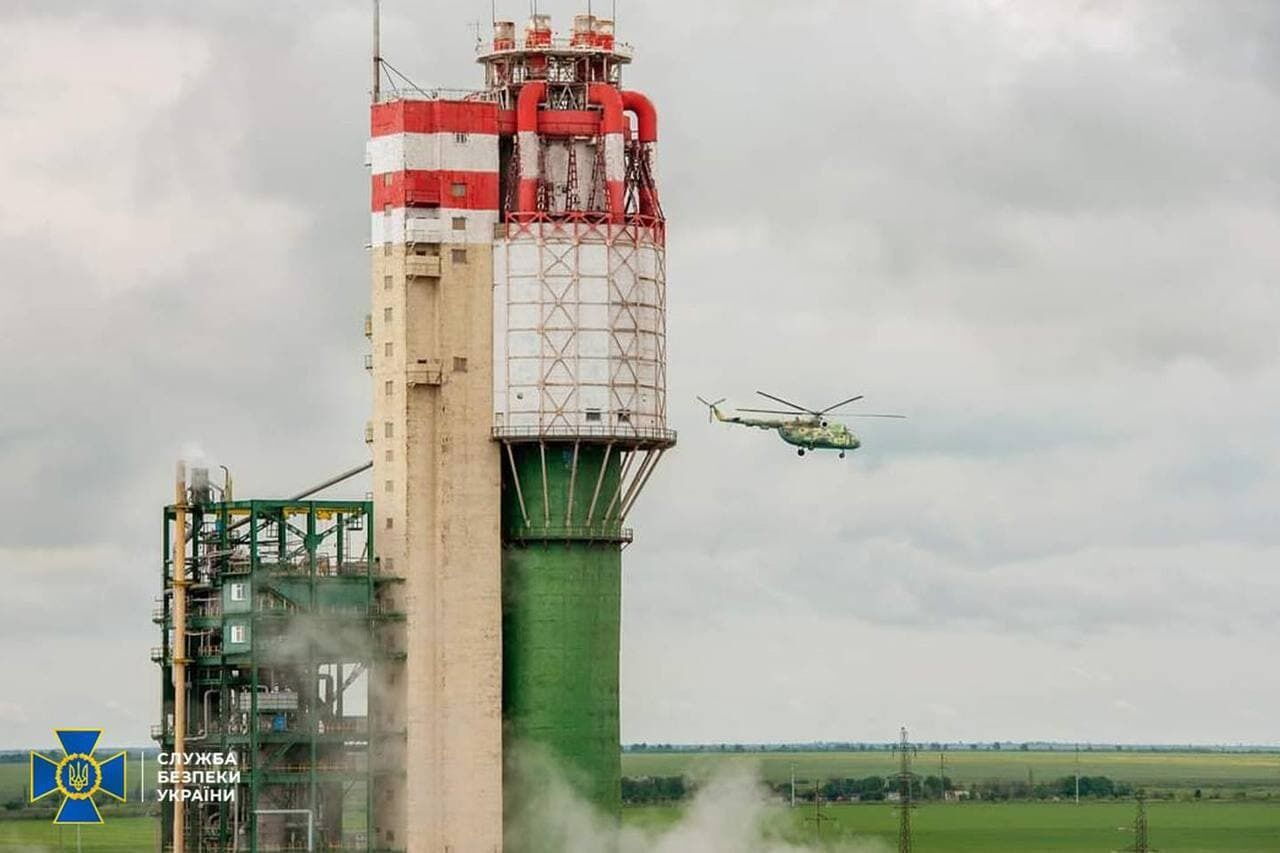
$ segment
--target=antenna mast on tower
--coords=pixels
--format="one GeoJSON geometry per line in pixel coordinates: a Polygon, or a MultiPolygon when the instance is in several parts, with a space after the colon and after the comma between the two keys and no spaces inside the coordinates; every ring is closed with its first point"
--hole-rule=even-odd
{"type": "Polygon", "coordinates": [[[380,0],[372,0],[372,57],[371,70],[372,80],[371,91],[372,101],[375,105],[380,99],[380,79],[381,67],[380,44],[380,0]]]}

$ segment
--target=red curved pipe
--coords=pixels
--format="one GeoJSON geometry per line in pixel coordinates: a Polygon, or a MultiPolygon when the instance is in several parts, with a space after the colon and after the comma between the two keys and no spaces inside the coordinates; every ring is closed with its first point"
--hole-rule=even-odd
{"type": "Polygon", "coordinates": [[[531,143],[536,139],[537,127],[538,106],[545,97],[547,85],[542,81],[527,82],[521,89],[517,101],[517,143],[519,155],[520,173],[517,201],[517,212],[533,212],[537,206],[538,176],[538,162],[536,148],[531,143]]]}
{"type": "Polygon", "coordinates": [[[624,110],[633,112],[637,115],[638,129],[638,138],[641,143],[652,143],[657,141],[657,114],[654,105],[644,94],[634,91],[622,91],[621,96],[624,110]]]}
{"type": "Polygon", "coordinates": [[[624,129],[623,98],[619,90],[607,83],[592,83],[588,89],[588,102],[601,105],[604,111],[602,129],[603,134],[616,133],[622,133],[624,129]]]}
{"type": "Polygon", "coordinates": [[[618,89],[606,83],[593,83],[588,88],[588,102],[594,104],[599,104],[603,110],[601,127],[602,141],[605,146],[605,173],[610,219],[615,222],[621,222],[625,216],[625,153],[624,132],[627,128],[622,95],[618,89]]]}
{"type": "MultiPolygon", "coordinates": [[[[651,153],[643,147],[657,143],[657,114],[654,105],[644,94],[634,91],[621,91],[621,97],[623,102],[624,110],[635,113],[637,120],[638,141],[641,147],[640,156],[649,157],[651,153]]],[[[658,211],[653,187],[643,184],[639,189],[639,213],[644,216],[653,216],[658,211]]]]}
{"type": "Polygon", "coordinates": [[[524,84],[518,97],[517,104],[517,131],[537,131],[537,107],[545,97],[547,85],[544,81],[532,81],[524,84]]]}

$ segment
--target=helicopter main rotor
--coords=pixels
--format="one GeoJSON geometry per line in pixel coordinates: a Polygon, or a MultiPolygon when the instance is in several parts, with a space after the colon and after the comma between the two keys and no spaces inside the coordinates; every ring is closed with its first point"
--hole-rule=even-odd
{"type": "MultiPolygon", "coordinates": [[[[824,426],[826,425],[826,415],[844,406],[862,399],[865,395],[857,395],[820,410],[808,408],[768,393],[757,390],[756,394],[791,408],[790,410],[746,408],[737,409],[738,411],[755,413],[787,415],[796,416],[807,415],[815,419],[824,426]]],[[[895,414],[867,413],[846,414],[841,417],[868,417],[905,419],[905,415],[895,414]]]]}

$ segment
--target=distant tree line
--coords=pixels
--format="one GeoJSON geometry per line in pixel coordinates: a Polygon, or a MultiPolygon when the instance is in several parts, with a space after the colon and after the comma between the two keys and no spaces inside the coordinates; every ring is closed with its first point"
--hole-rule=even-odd
{"type": "MultiPolygon", "coordinates": [[[[1076,750],[1084,751],[1216,754],[1280,753],[1280,746],[1237,744],[1233,745],[1093,744],[1079,744],[1055,742],[1031,742],[995,741],[991,742],[941,742],[919,743],[920,749],[934,751],[1003,751],[1072,752],[1076,750]]],[[[637,743],[622,745],[623,753],[686,753],[709,752],[713,753],[738,752],[865,752],[892,751],[900,745],[896,741],[876,742],[823,742],[797,743],[713,743],[709,744],[637,743]]],[[[0,752],[0,762],[6,760],[0,752]]]]}
{"type": "MultiPolygon", "coordinates": [[[[796,801],[813,802],[817,795],[827,802],[881,802],[899,796],[900,784],[897,776],[875,776],[835,778],[816,784],[811,780],[796,780],[795,791],[796,801]]],[[[967,799],[992,801],[1074,799],[1076,792],[1075,776],[1065,776],[1049,782],[1035,783],[1029,781],[987,780],[968,785],[960,794],[967,799]]],[[[624,777],[621,783],[623,803],[630,805],[639,805],[678,802],[691,796],[696,788],[682,776],[661,777],[624,777]]],[[[1113,780],[1105,776],[1081,776],[1079,780],[1080,798],[1092,800],[1133,797],[1134,789],[1130,784],[1113,780]]],[[[919,801],[939,801],[958,790],[950,777],[926,776],[912,778],[911,797],[919,801]]],[[[774,796],[783,801],[790,800],[792,787],[788,780],[769,785],[774,796]]]]}
{"type": "Polygon", "coordinates": [[[624,777],[621,781],[622,802],[629,805],[637,805],[676,802],[683,800],[693,791],[683,776],[668,776],[666,777],[624,777]]]}

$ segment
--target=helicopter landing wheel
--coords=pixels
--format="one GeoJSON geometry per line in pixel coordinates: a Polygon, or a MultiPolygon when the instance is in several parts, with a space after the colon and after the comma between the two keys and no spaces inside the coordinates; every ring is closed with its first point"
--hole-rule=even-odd
{"type": "Polygon", "coordinates": [[[805,454],[805,449],[800,447],[797,451],[798,456],[803,457],[805,454]]]}

